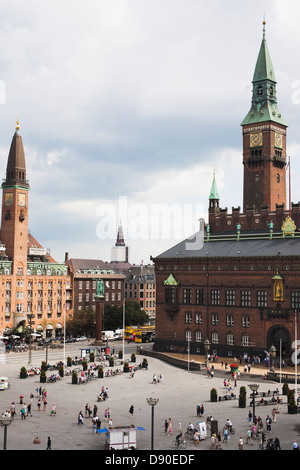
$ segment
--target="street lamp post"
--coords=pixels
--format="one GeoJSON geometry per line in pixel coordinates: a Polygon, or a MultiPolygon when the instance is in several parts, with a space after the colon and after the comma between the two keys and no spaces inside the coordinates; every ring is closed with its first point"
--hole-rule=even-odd
{"type": "Polygon", "coordinates": [[[275,372],[274,363],[275,363],[275,359],[277,351],[277,350],[274,345],[272,345],[269,352],[270,354],[270,359],[271,365],[270,372],[275,372]]]}
{"type": "Polygon", "coordinates": [[[29,320],[30,335],[29,342],[29,353],[28,364],[31,364],[32,353],[31,349],[31,345],[32,335],[31,337],[32,331],[32,320],[34,316],[33,314],[28,314],[27,316],[29,320]]]}
{"type": "Polygon", "coordinates": [[[256,384],[250,384],[249,387],[251,389],[252,393],[252,398],[253,412],[252,421],[254,424],[255,420],[255,391],[256,393],[260,385],[256,384]]]}
{"type": "Polygon", "coordinates": [[[153,398],[152,397],[146,399],[148,404],[152,407],[152,412],[151,417],[152,415],[151,422],[151,450],[155,449],[154,448],[154,406],[158,403],[159,399],[153,398]]]}
{"type": "Polygon", "coordinates": [[[207,338],[204,343],[205,357],[205,364],[206,368],[208,364],[208,355],[210,348],[210,343],[208,339],[209,338],[207,338]]]}
{"type": "Polygon", "coordinates": [[[3,446],[3,450],[7,450],[7,428],[11,423],[13,420],[13,418],[9,416],[5,416],[0,418],[0,424],[3,428],[4,426],[4,437],[3,446]]]}

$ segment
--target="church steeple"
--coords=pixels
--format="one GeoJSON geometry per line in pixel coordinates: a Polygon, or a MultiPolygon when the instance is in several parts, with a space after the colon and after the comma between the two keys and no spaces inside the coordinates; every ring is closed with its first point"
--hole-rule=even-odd
{"type": "Polygon", "coordinates": [[[266,22],[263,20],[263,36],[261,45],[256,64],[252,82],[253,86],[251,108],[241,124],[241,126],[259,122],[272,121],[287,126],[277,106],[276,89],[276,81],[275,74],[271,59],[266,40],[265,29],[266,22]]]}
{"type": "Polygon", "coordinates": [[[9,153],[7,164],[6,174],[6,178],[2,185],[2,188],[8,187],[21,186],[24,188],[28,189],[29,185],[26,176],[26,170],[25,157],[23,145],[22,138],[20,134],[19,120],[17,120],[16,129],[12,141],[9,153]]]}

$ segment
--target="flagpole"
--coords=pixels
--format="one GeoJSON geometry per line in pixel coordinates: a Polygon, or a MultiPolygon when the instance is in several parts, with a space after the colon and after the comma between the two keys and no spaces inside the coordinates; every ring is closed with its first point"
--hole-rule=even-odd
{"type": "MultiPolygon", "coordinates": [[[[296,353],[295,366],[295,399],[297,403],[297,355],[296,353]]],[[[295,310],[295,344],[296,352],[297,350],[297,311],[295,310]]]]}
{"type": "Polygon", "coordinates": [[[291,168],[290,161],[290,155],[289,158],[289,214],[291,218],[291,175],[290,166],[291,168]]]}
{"type": "Polygon", "coordinates": [[[281,371],[282,364],[282,338],[280,338],[280,384],[281,386],[282,370],[281,371]]]}
{"type": "Polygon", "coordinates": [[[124,344],[125,338],[125,299],[124,297],[123,304],[123,361],[125,361],[125,342],[124,344]]]}

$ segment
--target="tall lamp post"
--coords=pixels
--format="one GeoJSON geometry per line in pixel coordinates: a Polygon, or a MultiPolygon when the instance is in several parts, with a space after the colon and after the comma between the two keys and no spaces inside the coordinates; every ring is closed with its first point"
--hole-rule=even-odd
{"type": "Polygon", "coordinates": [[[253,412],[252,421],[254,424],[255,420],[255,391],[256,393],[260,385],[256,384],[252,384],[248,385],[252,392],[252,398],[253,412]]]}
{"type": "Polygon", "coordinates": [[[204,343],[205,357],[205,364],[206,368],[208,364],[208,355],[210,348],[210,343],[208,339],[209,338],[207,338],[204,343]]]}
{"type": "Polygon", "coordinates": [[[13,418],[8,416],[4,417],[1,417],[0,420],[0,424],[3,428],[4,426],[4,437],[3,446],[3,450],[7,450],[7,428],[11,423],[13,420],[13,418]]]}
{"type": "Polygon", "coordinates": [[[33,314],[27,314],[27,317],[29,321],[30,334],[29,343],[29,353],[28,364],[31,364],[32,354],[31,344],[32,338],[32,320],[34,316],[33,314]]]}
{"type": "Polygon", "coordinates": [[[151,422],[151,450],[155,449],[154,448],[154,406],[158,403],[159,399],[153,398],[152,397],[146,399],[148,404],[152,407],[152,412],[151,417],[152,415],[151,422]]]}
{"type": "Polygon", "coordinates": [[[270,372],[275,372],[275,368],[274,367],[275,361],[277,350],[274,345],[272,345],[269,352],[270,354],[271,365],[270,372]]]}

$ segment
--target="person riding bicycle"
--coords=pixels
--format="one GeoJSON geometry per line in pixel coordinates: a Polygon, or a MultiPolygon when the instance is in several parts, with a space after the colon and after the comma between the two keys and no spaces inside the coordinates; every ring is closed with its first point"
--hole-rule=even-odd
{"type": "Polygon", "coordinates": [[[227,419],[226,425],[230,432],[231,432],[232,428],[232,426],[233,426],[231,421],[229,420],[231,419],[227,419]]]}
{"type": "Polygon", "coordinates": [[[179,446],[182,441],[183,441],[183,437],[182,433],[178,434],[176,437],[177,445],[179,446]]]}
{"type": "Polygon", "coordinates": [[[187,433],[188,431],[189,435],[193,436],[194,434],[194,427],[193,423],[190,422],[187,428],[187,433]]]}

